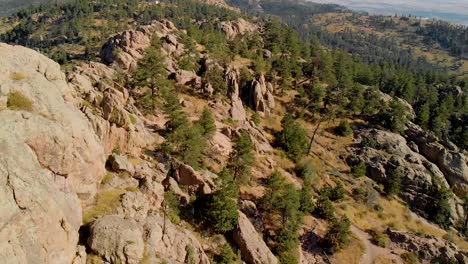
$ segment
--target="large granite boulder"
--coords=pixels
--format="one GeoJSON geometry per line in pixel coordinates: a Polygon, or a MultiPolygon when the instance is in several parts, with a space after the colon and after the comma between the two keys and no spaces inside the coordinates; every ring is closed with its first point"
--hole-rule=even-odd
{"type": "Polygon", "coordinates": [[[141,227],[135,223],[132,219],[126,219],[118,215],[107,215],[96,220],[90,227],[90,236],[88,239],[88,245],[92,251],[103,258],[107,261],[113,263],[117,263],[138,264],[143,257],[145,247],[141,227]]]}
{"type": "Polygon", "coordinates": [[[239,211],[239,225],[237,229],[233,233],[234,240],[241,251],[242,259],[250,264],[274,264],[279,263],[277,259],[270,250],[266,244],[260,236],[253,225],[245,214],[239,211]]]}
{"type": "Polygon", "coordinates": [[[0,215],[0,259],[13,263],[71,263],[75,257],[78,238],[78,230],[81,224],[82,214],[80,200],[88,200],[94,196],[97,184],[103,178],[105,171],[104,165],[105,161],[104,150],[86,118],[75,106],[74,91],[67,84],[58,64],[37,52],[23,47],[0,44],[0,99],[7,102],[6,107],[0,111],[0,215]]]}

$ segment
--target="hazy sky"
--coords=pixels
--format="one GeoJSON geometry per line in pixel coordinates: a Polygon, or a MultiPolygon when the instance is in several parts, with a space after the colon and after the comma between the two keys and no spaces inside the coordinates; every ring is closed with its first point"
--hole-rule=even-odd
{"type": "Polygon", "coordinates": [[[429,18],[434,17],[440,18],[451,21],[468,25],[468,0],[361,0],[363,1],[355,0],[311,0],[312,2],[327,3],[335,3],[344,5],[352,9],[367,11],[372,13],[387,14],[409,14],[409,13],[429,18]]]}

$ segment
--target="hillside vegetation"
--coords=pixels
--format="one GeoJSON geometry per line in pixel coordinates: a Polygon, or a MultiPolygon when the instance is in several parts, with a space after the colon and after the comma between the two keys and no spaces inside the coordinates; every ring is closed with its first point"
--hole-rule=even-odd
{"type": "MultiPolygon", "coordinates": [[[[6,183],[0,194],[8,200],[5,211],[27,215],[20,226],[0,218],[0,224],[16,231],[5,234],[0,246],[0,256],[14,256],[16,260],[37,258],[45,262],[53,255],[64,262],[83,263],[280,263],[466,263],[468,259],[468,204],[468,81],[460,75],[453,75],[433,60],[421,58],[402,44],[413,34],[432,34],[413,31],[398,32],[405,18],[392,19],[396,25],[371,28],[371,18],[354,14],[339,6],[287,1],[231,1],[238,9],[229,7],[222,1],[165,0],[161,2],[133,0],[74,0],[67,3],[51,3],[22,10],[1,23],[0,40],[9,44],[0,44],[1,83],[0,96],[0,130],[1,156],[10,157],[16,148],[22,153],[20,162],[12,163],[7,158],[0,160],[0,178],[6,183]],[[49,231],[32,220],[39,216],[51,222],[49,231]],[[22,45],[42,53],[61,65],[64,75],[57,64],[31,50],[14,45],[22,45]],[[29,243],[19,243],[16,233],[24,234],[29,243]],[[51,241],[47,233],[57,232],[56,240],[51,241]],[[28,171],[14,170],[27,164],[28,171]]],[[[437,38],[435,49],[449,57],[466,56],[454,43],[444,44],[437,38]]],[[[455,39],[463,28],[455,28],[446,38],[455,39]]],[[[411,39],[412,44],[422,45],[423,40],[411,39]]]]}

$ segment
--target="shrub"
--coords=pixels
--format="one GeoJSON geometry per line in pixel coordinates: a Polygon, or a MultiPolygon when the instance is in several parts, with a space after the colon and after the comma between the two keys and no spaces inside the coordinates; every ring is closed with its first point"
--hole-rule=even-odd
{"type": "Polygon", "coordinates": [[[420,263],[419,258],[416,252],[406,252],[402,254],[401,257],[405,264],[418,264],[420,263]]]}
{"type": "Polygon", "coordinates": [[[300,160],[307,152],[308,142],[306,131],[296,122],[290,114],[286,114],[282,121],[282,126],[283,130],[276,135],[276,142],[283,150],[287,152],[290,157],[296,161],[300,160]]]}
{"type": "Polygon", "coordinates": [[[297,175],[298,176],[304,180],[307,179],[312,180],[316,170],[314,166],[310,161],[304,160],[296,164],[295,171],[297,175]]]}
{"type": "Polygon", "coordinates": [[[33,104],[31,100],[25,96],[20,92],[13,92],[8,95],[7,103],[7,107],[11,110],[28,111],[32,111],[33,109],[33,104]]]}
{"type": "Polygon", "coordinates": [[[341,121],[339,125],[335,130],[337,135],[342,136],[344,137],[349,136],[353,133],[353,131],[348,121],[344,120],[345,121],[341,121]]]}
{"type": "Polygon", "coordinates": [[[366,163],[362,162],[359,163],[351,167],[351,172],[354,176],[359,178],[365,176],[367,171],[367,167],[366,163]]]}
{"type": "Polygon", "coordinates": [[[86,210],[83,215],[83,224],[85,225],[92,222],[95,219],[99,218],[99,217],[110,213],[115,211],[120,204],[120,199],[121,195],[126,191],[124,190],[113,190],[111,191],[103,192],[96,194],[96,202],[94,206],[86,210]]]}
{"type": "Polygon", "coordinates": [[[201,128],[201,131],[204,137],[209,138],[216,132],[216,128],[215,121],[213,115],[211,111],[208,107],[205,107],[202,113],[200,118],[197,123],[201,128]]]}
{"type": "Polygon", "coordinates": [[[333,253],[337,252],[342,249],[349,244],[350,240],[350,236],[351,232],[350,229],[351,223],[346,217],[341,219],[334,219],[329,226],[323,241],[324,246],[329,253],[333,253]]]}
{"type": "Polygon", "coordinates": [[[335,209],[334,208],[332,202],[327,198],[329,197],[320,197],[317,203],[317,205],[314,211],[314,215],[315,214],[319,217],[329,220],[334,218],[335,209]]]}
{"type": "Polygon", "coordinates": [[[372,238],[372,242],[376,245],[380,247],[387,247],[389,240],[388,236],[380,231],[373,229],[368,231],[369,234],[372,238]]]}
{"type": "Polygon", "coordinates": [[[231,247],[229,244],[225,244],[223,247],[222,251],[220,253],[215,259],[217,264],[235,264],[237,256],[236,256],[231,247]]]}
{"type": "Polygon", "coordinates": [[[400,193],[401,183],[403,175],[403,170],[400,168],[395,168],[388,176],[387,181],[385,185],[385,191],[387,195],[397,195],[400,193]]]}
{"type": "Polygon", "coordinates": [[[345,194],[345,190],[342,184],[340,183],[335,187],[333,188],[329,186],[328,185],[322,188],[319,192],[321,198],[325,198],[330,200],[331,201],[338,201],[343,199],[345,194]]]}
{"type": "Polygon", "coordinates": [[[180,222],[180,218],[179,213],[180,215],[179,205],[179,201],[177,197],[172,190],[164,193],[164,199],[165,205],[167,209],[166,213],[172,223],[177,224],[180,222]]]}

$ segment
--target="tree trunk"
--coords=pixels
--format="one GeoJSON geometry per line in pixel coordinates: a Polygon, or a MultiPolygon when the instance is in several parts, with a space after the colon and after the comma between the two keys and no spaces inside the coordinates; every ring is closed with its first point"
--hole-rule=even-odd
{"type": "Polygon", "coordinates": [[[308,155],[310,155],[312,150],[313,143],[317,132],[321,124],[321,120],[320,120],[315,129],[312,137],[310,141],[308,152],[308,155]]]}

